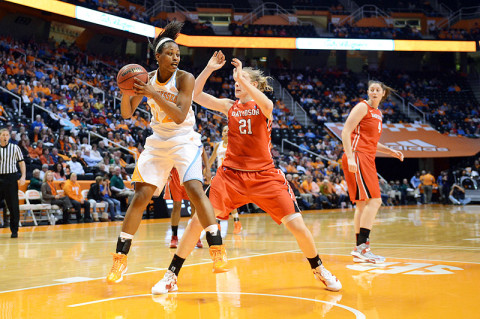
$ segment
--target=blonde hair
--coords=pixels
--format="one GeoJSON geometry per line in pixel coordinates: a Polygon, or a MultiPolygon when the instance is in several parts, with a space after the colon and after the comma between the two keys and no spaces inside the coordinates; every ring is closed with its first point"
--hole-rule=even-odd
{"type": "Polygon", "coordinates": [[[257,82],[258,84],[258,89],[262,92],[273,92],[273,87],[269,85],[268,81],[272,79],[272,77],[264,75],[263,71],[249,67],[244,67],[242,70],[247,73],[250,77],[251,82],[257,82]]]}
{"type": "Polygon", "coordinates": [[[368,87],[369,89],[371,85],[375,84],[379,84],[384,92],[385,90],[385,94],[382,98],[381,103],[385,101],[392,92],[396,92],[396,90],[386,85],[382,82],[377,80],[370,80],[368,83],[368,87]]]}

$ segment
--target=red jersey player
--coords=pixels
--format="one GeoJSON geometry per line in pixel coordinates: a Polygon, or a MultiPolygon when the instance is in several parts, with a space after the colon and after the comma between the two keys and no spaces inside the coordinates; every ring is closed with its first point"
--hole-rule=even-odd
{"type": "MultiPolygon", "coordinates": [[[[220,69],[225,63],[224,54],[216,51],[205,68],[195,81],[194,100],[203,106],[223,113],[228,116],[228,142],[225,160],[211,183],[210,196],[217,218],[227,219],[233,209],[250,202],[255,203],[270,215],[273,220],[279,224],[283,223],[295,237],[302,251],[309,261],[315,277],[326,285],[328,290],[337,291],[342,287],[341,282],[323,266],[314,243],[312,235],[303,220],[293,194],[281,170],[275,168],[270,150],[270,137],[273,103],[263,92],[272,90],[262,72],[249,68],[242,68],[241,62],[235,58],[231,61],[234,66],[233,75],[235,82],[235,95],[239,100],[219,99],[203,92],[204,84],[213,71],[220,69]]],[[[186,258],[193,249],[202,229],[196,215],[185,231],[171,265],[163,278],[152,289],[152,294],[160,294],[177,290],[177,277],[179,269],[172,263],[179,258],[186,258]]]]}
{"type": "MultiPolygon", "coordinates": [[[[181,215],[182,200],[189,201],[190,200],[184,186],[181,185],[178,172],[174,167],[170,173],[169,178],[165,186],[164,199],[173,201],[173,205],[171,215],[171,223],[172,235],[170,243],[170,248],[177,248],[178,242],[178,227],[181,215]]],[[[191,207],[191,216],[195,215],[195,209],[192,203],[190,203],[191,207]]],[[[196,245],[199,248],[203,248],[203,245],[200,239],[199,239],[196,245]]],[[[210,178],[205,180],[210,182],[210,178]]]]}
{"type": "Polygon", "coordinates": [[[377,151],[388,154],[403,161],[403,153],[389,148],[379,142],[382,130],[382,113],[378,108],[380,103],[386,99],[392,89],[381,82],[371,80],[368,84],[368,101],[362,101],[353,108],[348,117],[342,132],[342,139],[344,150],[342,161],[345,178],[347,183],[350,200],[356,204],[354,219],[354,224],[357,240],[355,248],[351,253],[354,257],[355,262],[383,263],[385,258],[371,253],[369,245],[369,235],[376,215],[381,205],[381,196],[375,161],[375,155],[377,151]]]}

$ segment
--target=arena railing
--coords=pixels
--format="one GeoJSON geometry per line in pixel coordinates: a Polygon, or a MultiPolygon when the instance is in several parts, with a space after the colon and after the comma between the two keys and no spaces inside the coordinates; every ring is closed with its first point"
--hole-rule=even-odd
{"type": "Polygon", "coordinates": [[[94,94],[102,93],[102,103],[105,103],[105,92],[102,90],[98,88],[93,86],[85,81],[78,78],[75,78],[75,80],[91,88],[92,89],[94,94]]]}
{"type": "Polygon", "coordinates": [[[21,116],[22,106],[21,108],[22,102],[22,100],[20,96],[11,92],[7,89],[3,87],[0,87],[1,90],[8,94],[13,96],[17,99],[19,100],[18,111],[19,114],[17,115],[21,116]]]}
{"type": "Polygon", "coordinates": [[[135,164],[137,161],[137,153],[132,151],[118,143],[115,142],[101,135],[94,132],[88,131],[88,143],[90,144],[91,139],[91,135],[93,135],[102,139],[103,140],[107,140],[109,144],[115,145],[117,147],[124,150],[129,153],[133,155],[135,160],[135,164]]]}
{"type": "Polygon", "coordinates": [[[427,122],[427,118],[426,113],[422,111],[417,107],[411,103],[409,101],[407,111],[407,116],[411,117],[410,116],[411,112],[414,113],[416,113],[417,116],[419,112],[422,118],[423,118],[422,123],[426,123],[427,122]]]}

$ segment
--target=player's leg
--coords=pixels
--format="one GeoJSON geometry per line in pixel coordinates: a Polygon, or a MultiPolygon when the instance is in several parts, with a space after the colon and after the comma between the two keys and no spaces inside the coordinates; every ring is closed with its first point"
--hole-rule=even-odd
{"type": "Polygon", "coordinates": [[[181,215],[181,210],[182,202],[181,200],[179,201],[175,201],[173,202],[173,206],[171,214],[171,225],[172,235],[170,244],[170,248],[177,248],[178,242],[178,227],[181,215]]]}
{"type": "Polygon", "coordinates": [[[282,221],[285,226],[294,236],[302,252],[309,262],[315,277],[316,278],[324,283],[328,290],[335,291],[339,291],[342,287],[341,282],[324,267],[315,246],[313,237],[310,231],[306,226],[300,213],[293,213],[282,218],[282,221]]]}
{"type": "MultiPolygon", "coordinates": [[[[190,202],[191,214],[192,219],[195,216],[196,212],[195,206],[190,202]]],[[[196,244],[197,249],[198,248],[203,248],[203,244],[200,237],[199,238],[196,244]]]]}
{"type": "MultiPolygon", "coordinates": [[[[184,232],[175,254],[172,259],[167,271],[164,276],[152,289],[152,294],[164,294],[169,292],[178,291],[177,282],[177,278],[185,260],[190,254],[195,247],[203,230],[203,226],[201,224],[197,214],[195,214],[186,228],[184,232]]],[[[217,214],[222,212],[216,211],[217,214]]],[[[210,251],[211,255],[212,251],[210,251]]]]}
{"type": "Polygon", "coordinates": [[[233,233],[235,234],[239,234],[241,232],[242,228],[241,221],[240,223],[238,211],[239,210],[235,209],[231,212],[231,214],[234,220],[234,229],[233,233]]]}
{"type": "Polygon", "coordinates": [[[113,266],[107,277],[107,282],[111,284],[120,282],[123,280],[123,276],[127,270],[127,256],[134,236],[139,226],[142,219],[144,210],[152,197],[156,189],[155,185],[144,183],[137,183],[135,189],[135,194],[128,208],[122,227],[122,231],[119,236],[117,242],[116,252],[113,256],[114,261],[113,266]]]}
{"type": "MultiPolygon", "coordinates": [[[[359,222],[358,235],[355,249],[351,253],[354,257],[354,261],[357,262],[384,263],[385,259],[384,257],[373,254],[370,250],[370,244],[369,239],[370,235],[376,215],[382,203],[381,198],[372,198],[368,199],[364,202],[364,206],[361,215],[358,216],[359,222]]],[[[355,216],[357,219],[357,214],[355,216]]]]}

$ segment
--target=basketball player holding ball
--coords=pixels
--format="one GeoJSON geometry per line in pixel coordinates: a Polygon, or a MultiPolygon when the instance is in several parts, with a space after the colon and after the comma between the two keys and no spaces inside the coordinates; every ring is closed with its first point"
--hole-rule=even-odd
{"type": "MultiPolygon", "coordinates": [[[[128,208],[117,243],[116,252],[113,256],[113,266],[107,277],[107,282],[111,284],[120,282],[127,270],[127,257],[132,241],[141,221],[143,213],[156,189],[163,189],[172,168],[175,167],[191,201],[197,210],[197,215],[203,228],[206,232],[206,238],[210,248],[210,254],[213,260],[213,272],[218,273],[228,271],[225,249],[215,218],[213,208],[203,190],[202,184],[203,180],[201,156],[203,148],[199,134],[194,131],[195,117],[191,106],[195,81],[193,75],[177,68],[180,61],[180,52],[179,47],[175,41],[184,23],[174,21],[168,24],[162,33],[157,36],[151,46],[154,51],[158,69],[150,74],[150,77],[146,83],[136,77],[133,88],[134,96],[123,94],[121,104],[121,113],[123,118],[130,118],[145,95],[152,113],[151,124],[154,133],[146,140],[145,149],[141,154],[137,162],[132,178],[135,183],[135,194],[128,208]]],[[[182,258],[175,255],[173,260],[177,266],[183,264],[182,258]]]]}

